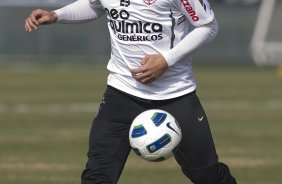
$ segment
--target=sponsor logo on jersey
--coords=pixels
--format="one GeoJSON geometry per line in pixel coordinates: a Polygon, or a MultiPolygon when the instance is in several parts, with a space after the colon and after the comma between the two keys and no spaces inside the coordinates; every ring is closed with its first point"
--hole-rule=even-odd
{"type": "Polygon", "coordinates": [[[149,6],[154,4],[157,0],[144,0],[145,3],[149,6]]]}
{"type": "Polygon", "coordinates": [[[129,12],[125,10],[109,9],[105,8],[106,11],[108,15],[110,27],[114,32],[118,38],[119,39],[125,41],[153,41],[160,40],[164,37],[162,35],[163,29],[162,25],[159,23],[150,22],[138,21],[129,21],[130,16],[129,12]]]}
{"type": "Polygon", "coordinates": [[[196,14],[196,13],[191,5],[188,1],[189,0],[181,0],[181,1],[185,8],[188,13],[192,19],[192,20],[196,22],[197,21],[199,21],[199,18],[196,14]]]}

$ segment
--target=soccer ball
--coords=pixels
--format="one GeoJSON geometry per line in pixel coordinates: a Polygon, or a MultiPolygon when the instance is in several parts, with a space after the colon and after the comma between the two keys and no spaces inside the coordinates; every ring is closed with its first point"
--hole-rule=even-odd
{"type": "Polygon", "coordinates": [[[135,153],[142,158],[148,161],[161,161],[165,160],[174,155],[177,150],[179,144],[181,140],[182,135],[181,130],[177,122],[173,116],[167,112],[163,110],[156,109],[152,109],[143,112],[136,117],[133,122],[130,128],[129,135],[130,144],[135,153]]]}

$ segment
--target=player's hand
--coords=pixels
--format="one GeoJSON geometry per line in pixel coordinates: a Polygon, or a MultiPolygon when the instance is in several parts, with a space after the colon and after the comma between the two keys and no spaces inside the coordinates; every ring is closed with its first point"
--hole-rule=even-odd
{"type": "Polygon", "coordinates": [[[26,20],[25,23],[25,30],[26,32],[30,32],[37,29],[39,25],[44,25],[51,24],[57,21],[57,17],[56,13],[52,11],[48,11],[40,9],[37,9],[32,12],[26,20]]]}
{"type": "Polygon", "coordinates": [[[143,84],[147,84],[151,83],[161,76],[167,69],[168,67],[168,65],[164,57],[160,54],[154,54],[152,55],[148,55],[143,58],[140,64],[141,64],[141,67],[135,69],[131,69],[132,76],[139,82],[143,84]]]}

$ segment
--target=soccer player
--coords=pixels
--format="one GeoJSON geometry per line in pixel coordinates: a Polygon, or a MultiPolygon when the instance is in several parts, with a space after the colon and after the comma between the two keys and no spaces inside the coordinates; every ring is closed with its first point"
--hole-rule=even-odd
{"type": "Polygon", "coordinates": [[[214,13],[207,0],[79,0],[58,10],[50,11],[39,9],[32,12],[25,22],[25,29],[28,33],[44,24],[61,23],[77,23],[89,21],[100,17],[105,13],[108,19],[108,24],[111,40],[111,57],[107,67],[109,71],[107,86],[101,105],[92,125],[89,142],[88,161],[85,169],[82,174],[81,180],[82,184],[113,184],[117,183],[131,149],[129,142],[128,133],[131,123],[136,116],[147,109],[162,109],[168,111],[178,120],[183,133],[182,141],[179,149],[175,156],[177,162],[186,176],[195,184],[236,184],[236,180],[231,174],[227,165],[218,161],[218,158],[209,126],[207,117],[196,94],[196,86],[192,71],[191,54],[210,41],[217,35],[218,28],[214,13]]]}

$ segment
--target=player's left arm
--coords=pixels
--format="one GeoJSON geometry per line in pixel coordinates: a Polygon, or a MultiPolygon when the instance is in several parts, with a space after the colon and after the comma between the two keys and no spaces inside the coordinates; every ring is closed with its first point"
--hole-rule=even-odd
{"type": "Polygon", "coordinates": [[[169,66],[173,65],[184,58],[193,54],[194,52],[202,47],[211,41],[215,38],[218,32],[218,25],[216,19],[213,20],[213,21],[205,25],[204,25],[197,27],[192,31],[180,42],[172,49],[167,52],[162,53],[162,54],[169,66]]]}
{"type": "Polygon", "coordinates": [[[141,62],[142,67],[135,69],[131,69],[132,76],[138,81],[144,84],[151,83],[164,73],[168,68],[184,58],[190,55],[194,52],[215,38],[218,32],[218,25],[213,12],[207,0],[175,0],[176,6],[186,17],[195,27],[191,32],[184,37],[175,47],[168,51],[160,54],[149,55],[144,58],[141,62]]]}
{"type": "Polygon", "coordinates": [[[218,32],[218,24],[211,7],[207,0],[175,0],[176,6],[186,17],[195,28],[188,34],[173,48],[167,52],[162,53],[162,54],[169,66],[173,65],[184,58],[191,55],[197,50],[205,45],[211,41],[217,36],[218,32]]]}

